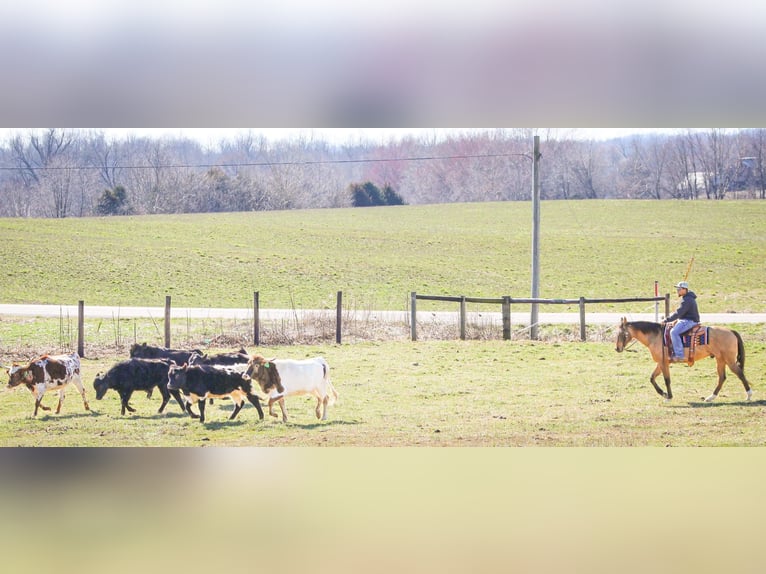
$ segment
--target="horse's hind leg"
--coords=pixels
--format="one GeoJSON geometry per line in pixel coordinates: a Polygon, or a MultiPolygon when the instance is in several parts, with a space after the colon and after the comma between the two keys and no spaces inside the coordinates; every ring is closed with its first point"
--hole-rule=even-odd
{"type": "Polygon", "coordinates": [[[749,383],[745,377],[743,368],[736,362],[734,362],[728,365],[731,370],[742,382],[747,394],[747,401],[751,401],[752,397],[752,390],[749,383]]]}
{"type": "Polygon", "coordinates": [[[704,399],[705,402],[711,402],[715,400],[718,396],[726,379],[726,374],[725,372],[726,364],[724,359],[720,357],[716,357],[717,364],[718,382],[717,386],[711,395],[704,399]]]}

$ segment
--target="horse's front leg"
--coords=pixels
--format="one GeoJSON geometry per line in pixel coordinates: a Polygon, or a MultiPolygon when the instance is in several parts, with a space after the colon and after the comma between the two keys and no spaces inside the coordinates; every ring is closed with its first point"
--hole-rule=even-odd
{"type": "Polygon", "coordinates": [[[650,378],[651,383],[659,395],[663,396],[667,401],[672,399],[671,383],[667,364],[662,364],[658,363],[650,378]],[[662,372],[667,391],[663,391],[656,383],[656,377],[662,372]]]}

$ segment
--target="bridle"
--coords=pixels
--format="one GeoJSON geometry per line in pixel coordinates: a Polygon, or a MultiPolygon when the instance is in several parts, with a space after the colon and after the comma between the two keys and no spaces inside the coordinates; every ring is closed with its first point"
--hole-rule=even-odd
{"type": "Polygon", "coordinates": [[[630,333],[626,325],[621,325],[619,331],[618,337],[618,341],[622,346],[622,350],[625,351],[634,345],[637,340],[630,333]]]}

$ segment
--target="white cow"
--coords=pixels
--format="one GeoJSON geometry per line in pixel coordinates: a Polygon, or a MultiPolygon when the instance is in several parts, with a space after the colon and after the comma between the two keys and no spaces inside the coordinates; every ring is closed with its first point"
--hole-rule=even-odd
{"type": "Polygon", "coordinates": [[[259,355],[253,355],[250,360],[243,378],[256,380],[260,386],[262,391],[269,396],[269,415],[276,417],[273,408],[273,403],[278,402],[282,411],[283,421],[288,422],[284,401],[285,397],[310,394],[317,398],[316,414],[317,418],[323,420],[327,420],[327,407],[333,405],[339,396],[330,379],[329,366],[325,359],[321,357],[306,360],[274,359],[268,360],[259,355]]]}

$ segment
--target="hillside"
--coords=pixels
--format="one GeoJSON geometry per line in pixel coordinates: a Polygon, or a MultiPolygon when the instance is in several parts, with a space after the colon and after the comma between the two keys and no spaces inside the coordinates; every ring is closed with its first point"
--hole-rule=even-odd
{"type": "MultiPolygon", "coordinates": [[[[5,303],[73,303],[83,298],[90,305],[161,305],[168,293],[176,306],[245,307],[251,304],[253,291],[260,291],[262,307],[320,308],[334,305],[335,292],[342,290],[347,305],[365,308],[404,309],[409,292],[478,296],[528,296],[530,290],[531,204],[511,202],[398,207],[76,219],[0,219],[0,299],[5,303]]],[[[704,312],[763,312],[766,308],[766,289],[763,285],[766,243],[762,227],[766,217],[766,202],[750,201],[727,202],[619,201],[543,202],[541,225],[541,296],[551,298],[652,296],[655,279],[664,293],[683,277],[693,256],[694,260],[689,279],[704,312]]]]}

